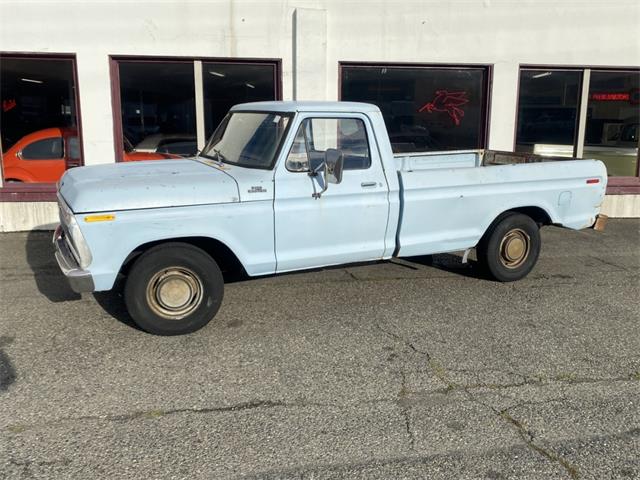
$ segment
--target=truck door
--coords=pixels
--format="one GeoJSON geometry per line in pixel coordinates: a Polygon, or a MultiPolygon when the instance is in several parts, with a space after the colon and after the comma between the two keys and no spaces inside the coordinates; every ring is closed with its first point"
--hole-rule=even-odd
{"type": "Polygon", "coordinates": [[[294,127],[295,137],[279,163],[275,175],[275,198],[274,202],[276,259],[278,272],[336,264],[366,261],[382,258],[385,247],[385,236],[389,213],[388,186],[370,124],[366,116],[358,114],[342,114],[326,115],[312,113],[298,116],[297,123],[294,127]],[[312,195],[322,190],[322,174],[316,177],[310,176],[309,171],[319,165],[324,160],[324,153],[329,148],[338,149],[344,157],[344,168],[342,182],[338,184],[329,184],[327,190],[317,199],[312,195]]]}

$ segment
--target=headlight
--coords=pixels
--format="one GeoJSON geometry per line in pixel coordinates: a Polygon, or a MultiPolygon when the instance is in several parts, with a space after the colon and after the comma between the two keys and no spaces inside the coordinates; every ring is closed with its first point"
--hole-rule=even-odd
{"type": "Polygon", "coordinates": [[[92,260],[92,256],[90,251],[73,213],[60,196],[58,200],[60,215],[60,219],[63,229],[67,235],[65,235],[71,251],[79,265],[83,269],[87,268],[90,264],[92,260]]]}
{"type": "Polygon", "coordinates": [[[71,242],[72,251],[77,255],[77,259],[79,264],[82,269],[86,269],[91,264],[92,256],[87,244],[74,216],[72,214],[70,222],[67,227],[71,242]]]}

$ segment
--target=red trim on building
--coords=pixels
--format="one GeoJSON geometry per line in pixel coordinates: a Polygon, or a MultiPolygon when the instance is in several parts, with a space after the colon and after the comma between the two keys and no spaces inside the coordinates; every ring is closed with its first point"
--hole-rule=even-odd
{"type": "Polygon", "coordinates": [[[608,180],[606,192],[607,195],[612,195],[631,194],[640,195],[640,177],[610,177],[608,180]]]}
{"type": "Polygon", "coordinates": [[[9,183],[3,186],[0,190],[0,201],[5,202],[56,202],[56,185],[51,183],[35,183],[31,184],[9,183]]]}

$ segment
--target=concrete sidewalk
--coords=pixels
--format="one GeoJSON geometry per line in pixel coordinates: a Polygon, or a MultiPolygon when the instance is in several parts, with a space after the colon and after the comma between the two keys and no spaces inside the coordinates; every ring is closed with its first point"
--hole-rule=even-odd
{"type": "Polygon", "coordinates": [[[543,250],[538,266],[526,280],[510,284],[490,282],[452,255],[281,276],[229,284],[221,312],[207,328],[186,337],[153,337],[133,327],[117,293],[78,295],[70,291],[53,260],[49,233],[0,234],[0,478],[490,478],[640,478],[640,220],[611,220],[605,233],[543,228],[543,250]]]}

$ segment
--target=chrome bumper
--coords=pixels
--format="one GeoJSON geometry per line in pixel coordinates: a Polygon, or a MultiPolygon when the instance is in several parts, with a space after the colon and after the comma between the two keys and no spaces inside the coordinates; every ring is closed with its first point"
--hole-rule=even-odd
{"type": "Polygon", "coordinates": [[[55,248],[55,257],[59,266],[63,273],[67,278],[72,289],[78,293],[94,291],[94,284],[92,276],[88,271],[81,269],[72,254],[65,240],[65,234],[60,224],[54,232],[53,241],[55,248]]]}

